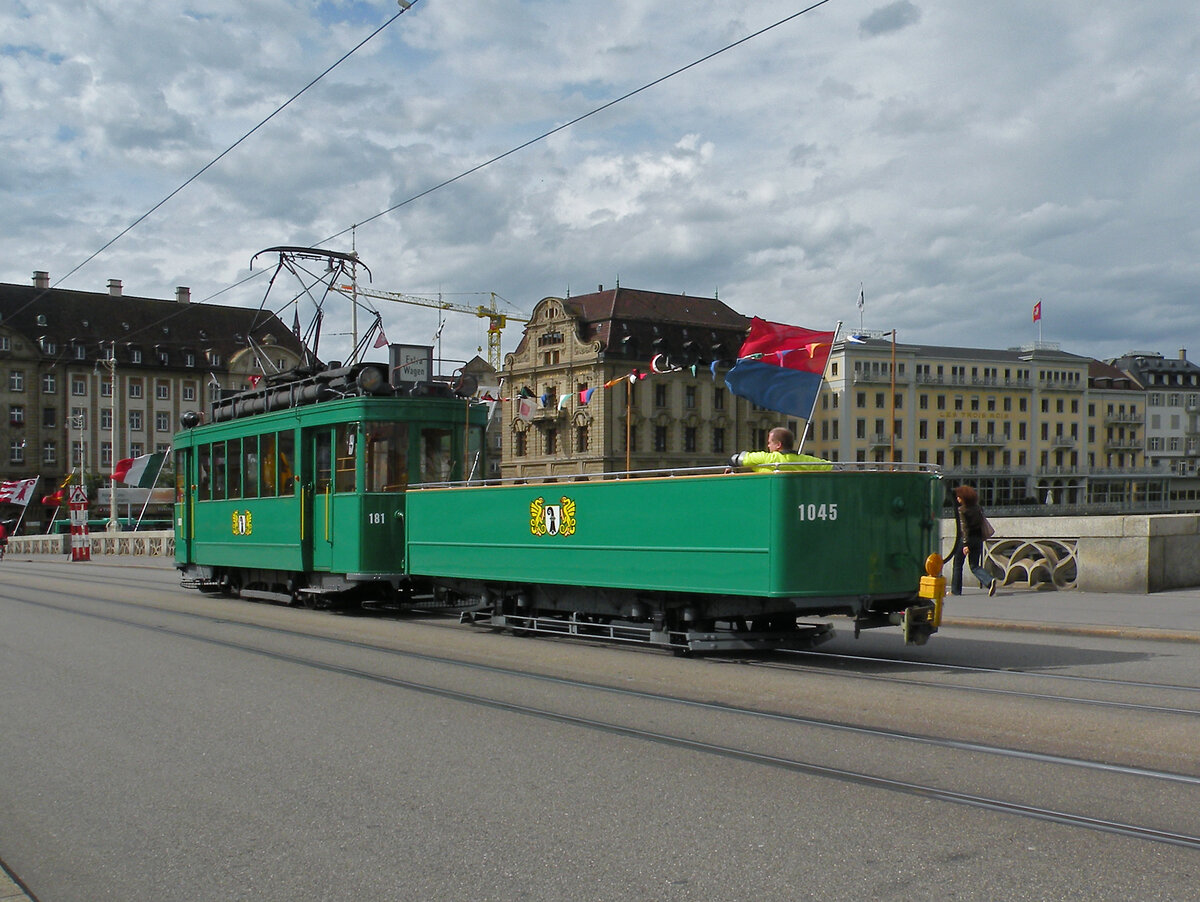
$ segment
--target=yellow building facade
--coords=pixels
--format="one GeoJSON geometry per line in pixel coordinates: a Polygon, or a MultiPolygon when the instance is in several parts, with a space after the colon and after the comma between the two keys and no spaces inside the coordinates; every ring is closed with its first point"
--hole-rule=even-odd
{"type": "Polygon", "coordinates": [[[1087,357],[1067,353],[1048,343],[1005,351],[893,343],[889,337],[875,337],[859,342],[843,339],[834,346],[827,372],[827,383],[807,435],[806,451],[832,460],[921,462],[939,465],[953,481],[975,484],[986,506],[1056,505],[1066,507],[1161,505],[1167,497],[1171,474],[1146,464],[1144,438],[1146,393],[1128,374],[1087,357]]]}

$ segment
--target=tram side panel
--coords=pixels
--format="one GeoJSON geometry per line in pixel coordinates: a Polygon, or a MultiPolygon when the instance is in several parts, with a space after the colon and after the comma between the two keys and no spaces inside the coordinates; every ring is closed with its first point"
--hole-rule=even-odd
{"type": "Polygon", "coordinates": [[[921,550],[936,547],[936,522],[928,514],[931,474],[886,473],[887,483],[859,479],[860,473],[809,472],[640,479],[488,487],[435,489],[411,492],[408,498],[408,560],[413,574],[495,582],[533,583],[772,598],[813,599],[812,611],[850,610],[851,602],[831,602],[875,593],[914,596],[921,576],[921,550]]]}

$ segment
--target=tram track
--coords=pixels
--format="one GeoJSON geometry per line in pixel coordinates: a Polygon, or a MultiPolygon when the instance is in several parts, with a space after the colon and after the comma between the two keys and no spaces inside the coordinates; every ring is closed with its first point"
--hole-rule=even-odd
{"type": "MultiPolygon", "coordinates": [[[[92,618],[115,625],[146,630],[184,640],[206,643],[229,650],[268,657],[275,661],[468,704],[643,741],[897,793],[1186,848],[1200,849],[1200,834],[1071,810],[1066,806],[1034,804],[1001,795],[990,796],[931,781],[921,781],[759,749],[580,714],[420,680],[397,677],[380,664],[367,667],[349,666],[312,653],[298,653],[272,647],[265,643],[203,633],[208,627],[233,627],[267,639],[318,643],[320,647],[367,653],[486,674],[490,680],[499,677],[550,684],[557,690],[598,693],[656,705],[680,706],[714,715],[772,721],[792,729],[819,729],[851,734],[865,739],[916,744],[954,754],[985,754],[1050,768],[1068,767],[1101,775],[1135,780],[1140,784],[1173,785],[1190,790],[1200,787],[1198,776],[1035,752],[999,746],[779,713],[626,688],[399,649],[337,637],[232,620],[207,613],[187,612],[105,597],[110,612],[86,610],[41,599],[15,599],[21,603],[92,618]],[[183,618],[183,624],[170,625],[112,612],[113,607],[122,612],[132,609],[183,618]]],[[[62,600],[96,602],[95,596],[79,594],[62,600]]]]}
{"type": "MultiPolygon", "coordinates": [[[[837,678],[1010,698],[1067,703],[1099,708],[1171,715],[1187,718],[1200,717],[1200,686],[1195,686],[1058,673],[1022,668],[998,668],[942,662],[839,653],[817,650],[787,650],[760,657],[707,654],[694,659],[702,662],[802,674],[819,673],[837,678]],[[1196,700],[1196,708],[1179,705],[1150,704],[1070,694],[976,685],[959,682],[933,682],[892,673],[867,673],[863,665],[918,669],[931,673],[1022,678],[1040,682],[1134,690],[1145,693],[1177,693],[1186,698],[1196,700]],[[773,658],[797,658],[817,665],[803,664],[773,658]],[[838,669],[848,665],[852,670],[838,669]]],[[[418,609],[421,616],[437,618],[424,623],[430,627],[459,632],[459,624],[435,609],[418,609]]],[[[360,615],[395,622],[405,622],[409,611],[362,611],[360,615]]],[[[55,579],[94,589],[97,584],[85,576],[66,577],[56,574],[55,579]]],[[[588,642],[567,636],[549,636],[538,639],[544,642],[588,642]]],[[[148,578],[137,581],[148,586],[158,585],[153,570],[147,570],[148,578]]],[[[628,646],[610,645],[614,649],[645,651],[628,646]]],[[[262,603],[248,599],[247,604],[262,603]]]]}
{"type": "MultiPolygon", "coordinates": [[[[847,655],[825,656],[843,663],[887,663],[942,673],[968,673],[1002,677],[1007,676],[1053,681],[1069,681],[1077,685],[1133,689],[1143,692],[1180,693],[1196,699],[1197,707],[1169,706],[1018,689],[971,685],[963,683],[938,683],[892,674],[872,674],[860,670],[846,671],[823,667],[820,672],[833,677],[949,690],[1012,698],[1070,703],[1094,707],[1175,715],[1185,717],[1200,717],[1200,687],[1050,673],[1039,671],[976,667],[941,663],[847,655]]],[[[787,662],[711,657],[713,663],[735,663],[752,667],[795,673],[812,673],[813,666],[787,662]]],[[[783,652],[787,655],[815,655],[821,658],[821,653],[799,652],[783,652]]]]}

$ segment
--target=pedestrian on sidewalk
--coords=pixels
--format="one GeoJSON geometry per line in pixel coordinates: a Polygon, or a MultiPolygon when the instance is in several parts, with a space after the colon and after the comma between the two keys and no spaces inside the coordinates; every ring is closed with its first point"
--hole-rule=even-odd
{"type": "Polygon", "coordinates": [[[954,563],[951,584],[951,595],[961,595],[964,564],[968,565],[990,596],[994,596],[997,586],[996,579],[981,566],[986,519],[979,503],[977,490],[968,485],[960,485],[953,490],[958,505],[956,512],[956,533],[950,559],[954,563]]]}

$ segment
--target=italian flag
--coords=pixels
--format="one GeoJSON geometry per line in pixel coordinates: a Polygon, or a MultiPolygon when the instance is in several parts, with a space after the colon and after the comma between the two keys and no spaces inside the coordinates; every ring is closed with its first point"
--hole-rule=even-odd
{"type": "Polygon", "coordinates": [[[112,474],[113,483],[121,482],[127,485],[143,488],[150,488],[154,485],[165,458],[165,453],[155,453],[132,458],[122,459],[118,461],[112,474]]]}

